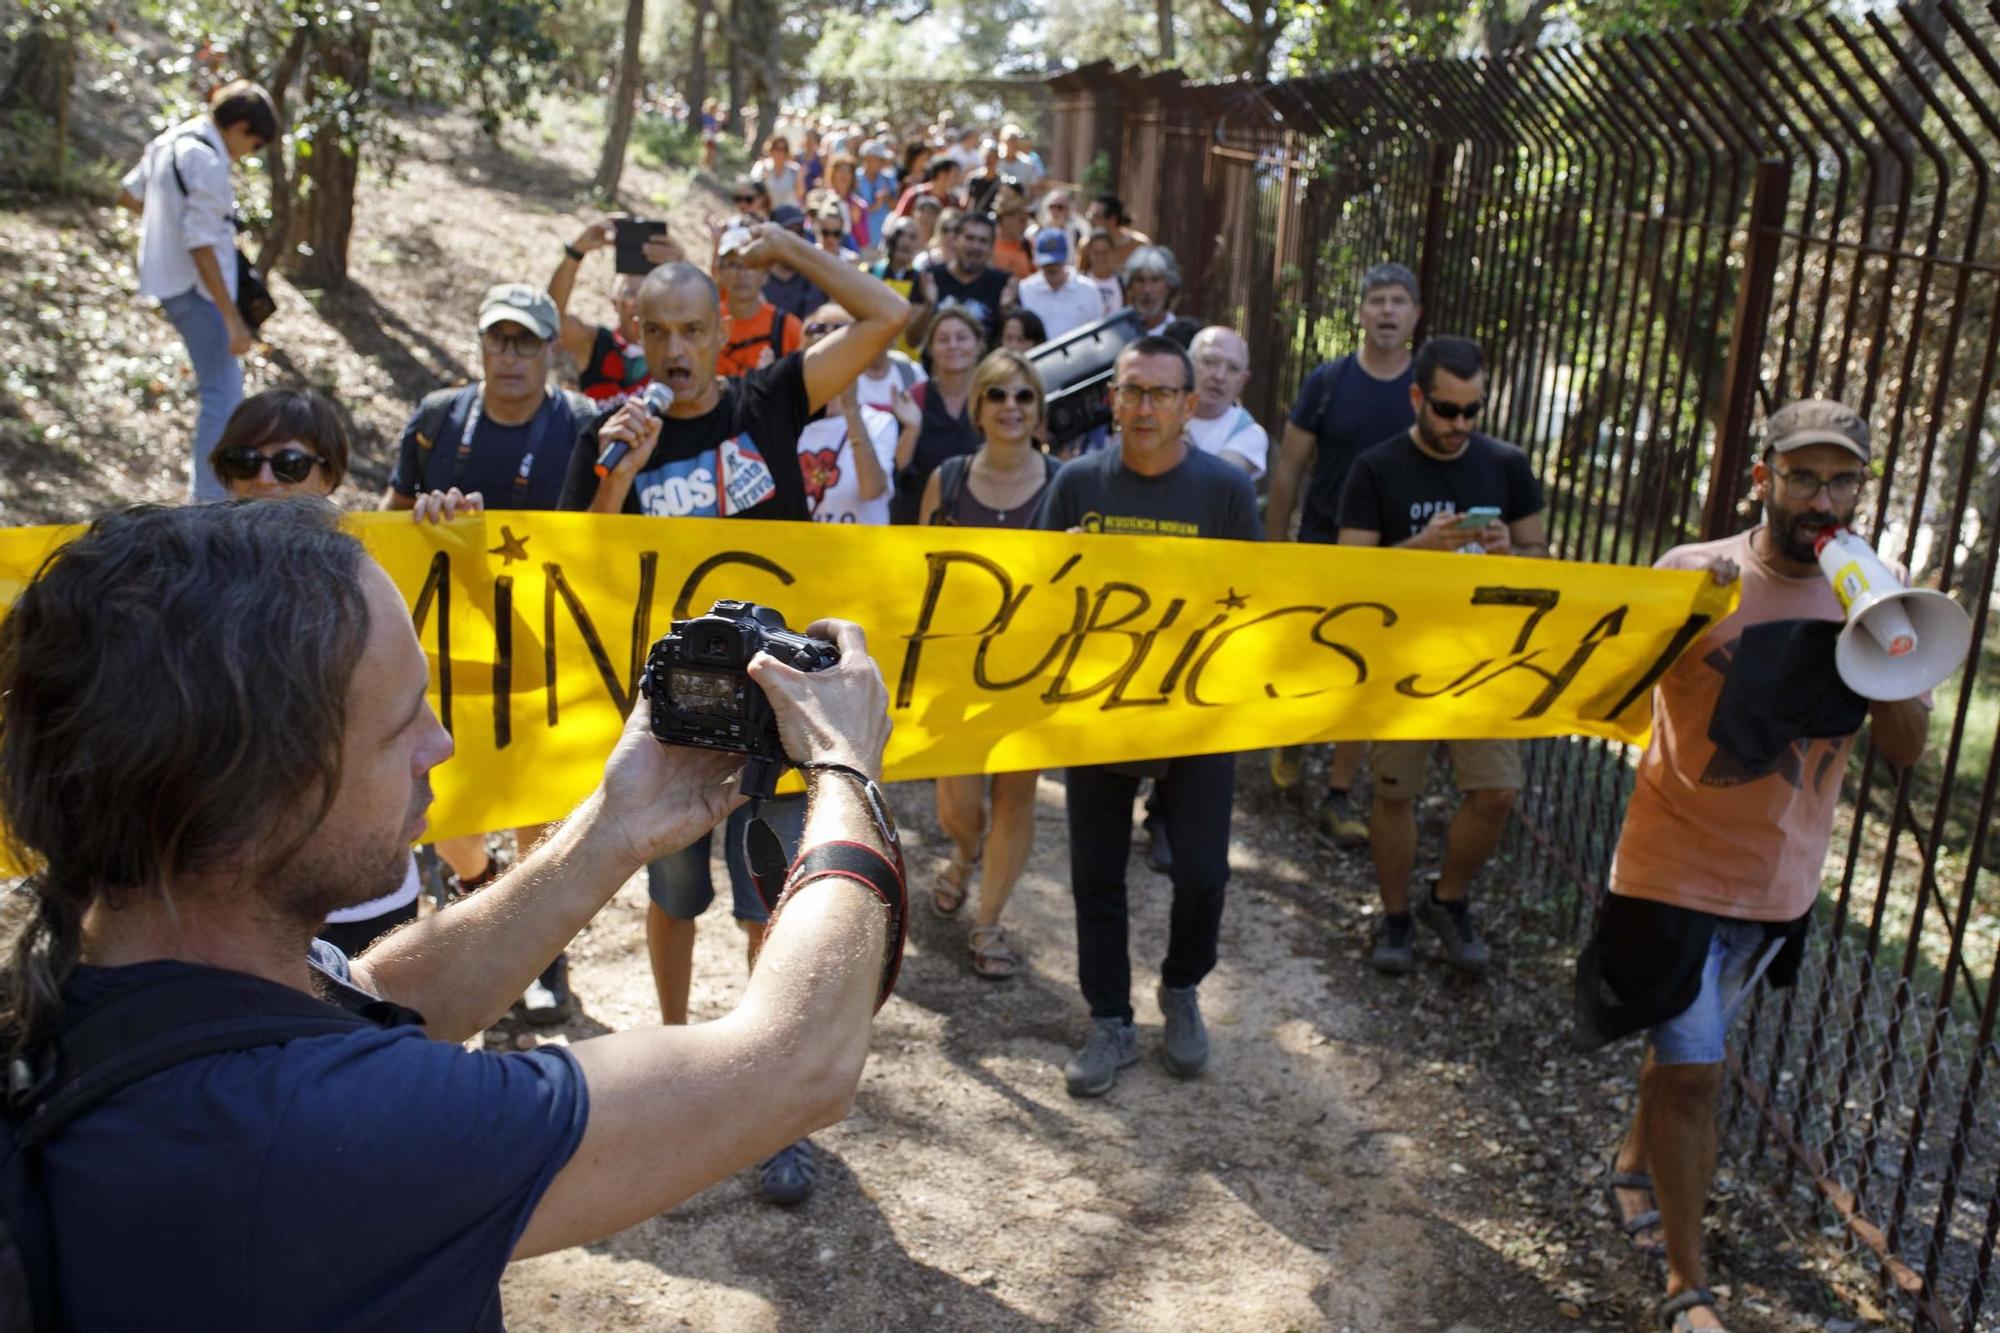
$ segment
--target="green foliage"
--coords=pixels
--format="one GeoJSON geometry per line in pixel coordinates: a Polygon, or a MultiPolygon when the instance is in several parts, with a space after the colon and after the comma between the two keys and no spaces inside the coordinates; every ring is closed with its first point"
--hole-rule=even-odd
{"type": "Polygon", "coordinates": [[[650,166],[691,168],[699,165],[701,154],[701,138],[697,128],[648,111],[641,111],[635,119],[632,132],[633,144],[643,160],[650,166]]]}
{"type": "Polygon", "coordinates": [[[1108,151],[1099,150],[1083,173],[1079,183],[1085,198],[1114,191],[1116,183],[1113,177],[1108,151]]]}

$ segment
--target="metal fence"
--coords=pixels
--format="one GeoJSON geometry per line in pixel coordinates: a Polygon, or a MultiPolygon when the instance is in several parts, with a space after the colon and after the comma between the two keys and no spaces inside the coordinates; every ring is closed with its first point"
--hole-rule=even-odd
{"type": "MultiPolygon", "coordinates": [[[[1845,17],[1753,21],[1456,61],[1380,66],[1254,88],[1197,88],[1120,76],[1105,99],[1073,84],[1058,94],[1055,141],[1087,114],[1090,143],[1120,142],[1118,181],[1139,225],[1175,249],[1190,277],[1182,307],[1245,331],[1253,348],[1250,408],[1275,427],[1306,369],[1356,346],[1356,277],[1371,262],[1411,262],[1425,291],[1425,328],[1479,338],[1495,371],[1487,428],[1526,447],[1546,485],[1556,554],[1568,559],[1649,562],[1671,545],[1744,527],[1751,440],[1764,413],[1795,396],[1836,396],[1861,410],[1879,439],[1880,481],[1864,495],[1862,522],[1923,581],[1953,591],[1975,615],[1978,648],[1939,693],[1929,756],[1901,777],[1860,749],[1844,775],[1843,812],[1808,964],[1798,987],[1760,1000],[1737,1044],[1732,1141],[1763,1155],[1769,1178],[1879,1272],[1903,1314],[1924,1329],[2000,1328],[1993,1267],[2000,1226],[2000,1097],[1995,1087],[2000,845],[1987,844],[2000,778],[2000,653],[1987,637],[2000,483],[1993,391],[2000,336],[2000,236],[1992,180],[2000,152],[2000,0],[1982,7],[1932,2],[1845,17]]],[[[1584,904],[1601,894],[1630,781],[1631,753],[1598,741],[1538,742],[1522,804],[1524,884],[1584,904]]]]}

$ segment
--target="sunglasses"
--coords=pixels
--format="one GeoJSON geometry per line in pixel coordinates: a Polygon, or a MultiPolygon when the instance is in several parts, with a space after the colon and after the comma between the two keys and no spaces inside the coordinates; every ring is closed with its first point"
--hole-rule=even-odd
{"type": "Polygon", "coordinates": [[[759,201],[758,196],[751,194],[738,194],[733,197],[733,202],[742,205],[754,205],[759,201]]]}
{"type": "Polygon", "coordinates": [[[823,239],[840,239],[845,235],[844,230],[839,228],[821,228],[818,234],[823,239]]]}
{"type": "Polygon", "coordinates": [[[1425,394],[1425,401],[1440,418],[1449,421],[1461,419],[1472,419],[1478,417],[1484,409],[1485,405],[1482,399],[1463,405],[1439,401],[1425,394]]]}
{"type": "Polygon", "coordinates": [[[1016,407],[1025,407],[1034,403],[1036,395],[1033,389],[1024,386],[1011,389],[998,385],[991,385],[986,388],[983,395],[984,401],[990,404],[999,405],[1011,401],[1016,407]]]}
{"type": "Polygon", "coordinates": [[[221,452],[216,459],[215,468],[224,479],[232,481],[249,481],[257,479],[267,462],[275,480],[286,485],[300,484],[308,479],[316,466],[324,465],[325,460],[317,455],[295,447],[284,448],[268,456],[255,446],[238,446],[221,452]]]}
{"type": "Polygon", "coordinates": [[[539,354],[547,345],[546,341],[528,333],[514,334],[501,334],[488,329],[482,336],[484,347],[493,354],[505,354],[520,358],[528,358],[539,354]]]}
{"type": "Polygon", "coordinates": [[[804,325],[802,332],[806,337],[820,337],[851,326],[846,322],[814,322],[804,325]]]}

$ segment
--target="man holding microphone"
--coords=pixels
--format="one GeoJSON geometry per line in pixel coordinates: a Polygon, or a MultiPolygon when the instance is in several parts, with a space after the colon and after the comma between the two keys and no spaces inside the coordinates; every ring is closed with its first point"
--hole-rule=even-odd
{"type": "MultiPolygon", "coordinates": [[[[776,224],[734,225],[718,241],[718,256],[755,270],[781,263],[801,273],[853,316],[856,322],[766,366],[724,379],[715,372],[727,329],[715,281],[690,263],[665,264],[648,275],[639,293],[639,325],[644,354],[656,384],[645,396],[627,400],[586,429],[571,457],[560,508],[669,517],[749,518],[810,521],[810,507],[798,456],[799,435],[818,410],[853,383],[905,328],[909,306],[886,285],[776,224]]],[[[696,920],[713,900],[708,837],[681,851],[649,861],[648,950],[665,1023],[687,1022],[696,920]]],[[[747,811],[739,811],[723,829],[734,908],[753,965],[762,944],[768,915],[754,886],[742,850],[747,811]]],[[[801,1140],[763,1163],[759,1189],[768,1201],[795,1205],[811,1195],[817,1163],[809,1141],[801,1140]]],[[[797,841],[805,803],[794,796],[764,803],[763,815],[789,844],[797,841]]]]}

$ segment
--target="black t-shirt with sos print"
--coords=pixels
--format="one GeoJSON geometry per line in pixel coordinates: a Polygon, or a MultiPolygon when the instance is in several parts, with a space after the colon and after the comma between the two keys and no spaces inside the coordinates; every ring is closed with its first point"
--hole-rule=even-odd
{"type": "MultiPolygon", "coordinates": [[[[798,457],[798,439],[811,416],[801,354],[793,353],[764,368],[721,381],[717,406],[699,418],[667,418],[647,466],[636,475],[622,512],[670,517],[731,517],[808,520],[810,509],[798,457]]],[[[571,458],[560,507],[569,510],[587,509],[597,493],[598,432],[612,413],[607,410],[585,432],[571,458]]]]}
{"type": "Polygon", "coordinates": [[[1339,505],[1339,527],[1376,531],[1379,546],[1397,546],[1427,526],[1432,516],[1440,512],[1463,512],[1480,507],[1499,508],[1502,521],[1510,524],[1541,512],[1544,506],[1543,491],[1524,453],[1514,445],[1474,432],[1458,456],[1444,461],[1422,451],[1406,430],[1364,451],[1352,464],[1339,505]]]}

